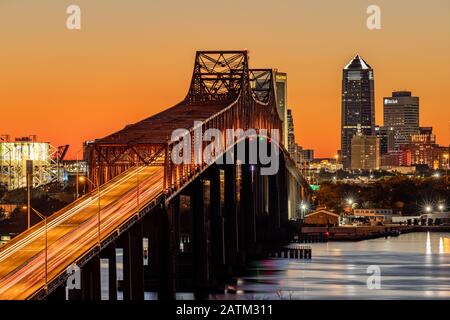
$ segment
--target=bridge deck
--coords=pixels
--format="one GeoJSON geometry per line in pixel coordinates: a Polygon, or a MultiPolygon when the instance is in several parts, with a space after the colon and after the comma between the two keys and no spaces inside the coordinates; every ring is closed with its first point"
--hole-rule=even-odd
{"type": "MultiPolygon", "coordinates": [[[[73,263],[91,249],[98,243],[98,192],[94,191],[51,216],[47,221],[48,235],[48,280],[53,279],[63,272],[73,263]]],[[[0,300],[11,299],[26,299],[45,285],[45,228],[44,223],[40,223],[12,240],[0,249],[0,300]]],[[[157,198],[163,190],[163,182],[164,168],[151,166],[145,167],[133,168],[102,186],[100,190],[101,224],[101,238],[104,239],[138,211],[137,193],[139,195],[140,208],[157,198]],[[136,186],[139,178],[139,192],[136,186]]]]}

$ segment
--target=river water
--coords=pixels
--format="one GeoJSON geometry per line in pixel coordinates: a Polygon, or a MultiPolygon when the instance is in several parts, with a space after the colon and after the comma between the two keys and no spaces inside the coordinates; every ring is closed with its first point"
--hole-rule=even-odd
{"type": "Polygon", "coordinates": [[[276,299],[288,300],[301,299],[450,299],[450,233],[411,233],[395,237],[353,242],[334,242],[311,244],[313,255],[311,260],[269,259],[254,262],[248,271],[248,276],[236,278],[233,284],[238,291],[217,295],[211,295],[209,299],[246,299],[253,300],[276,299]],[[369,265],[380,271],[379,282],[370,277],[371,290],[367,284],[368,278],[374,272],[367,273],[369,265]],[[379,289],[373,288],[374,283],[380,283],[379,289]]]}
{"type": "MultiPolygon", "coordinates": [[[[284,259],[267,259],[253,262],[249,268],[246,276],[235,278],[228,284],[224,286],[225,293],[208,295],[210,300],[265,300],[340,299],[450,299],[450,233],[410,233],[396,237],[384,238],[354,242],[333,242],[312,244],[312,260],[284,259]],[[372,276],[373,272],[368,273],[369,267],[380,272],[379,278],[370,278],[371,290],[368,286],[368,277],[372,276]],[[373,287],[374,282],[379,284],[379,289],[373,287]],[[232,286],[234,290],[226,290],[232,286]]],[[[177,299],[196,299],[192,293],[177,293],[177,299]]],[[[145,299],[157,299],[156,293],[145,292],[145,299]]],[[[107,290],[102,290],[103,299],[107,299],[107,290]]],[[[122,279],[122,271],[119,266],[118,277],[122,279]]],[[[122,300],[122,293],[118,291],[118,298],[122,300]]],[[[107,282],[107,276],[103,275],[104,281],[107,282]]],[[[122,260],[119,254],[118,261],[122,260]]]]}

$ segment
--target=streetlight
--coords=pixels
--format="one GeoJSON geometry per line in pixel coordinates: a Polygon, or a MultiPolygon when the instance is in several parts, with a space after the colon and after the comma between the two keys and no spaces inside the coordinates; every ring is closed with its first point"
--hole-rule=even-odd
{"type": "Polygon", "coordinates": [[[337,154],[334,155],[335,161],[335,169],[337,172],[338,168],[338,165],[339,155],[337,154]]]}
{"type": "Polygon", "coordinates": [[[31,210],[37,214],[39,218],[41,218],[44,222],[45,242],[45,291],[48,292],[48,241],[47,216],[41,213],[32,207],[24,206],[22,208],[24,209],[31,210]]]}
{"type": "Polygon", "coordinates": [[[301,205],[300,206],[302,215],[302,219],[304,217],[305,213],[305,212],[308,208],[308,205],[302,201],[301,205]]]}
{"type": "MultiPolygon", "coordinates": [[[[98,244],[100,248],[101,242],[101,219],[100,212],[101,208],[100,195],[100,185],[99,183],[97,187],[98,205],[98,244]]],[[[94,182],[92,180],[85,176],[81,176],[78,178],[80,182],[84,182],[85,180],[91,183],[93,188],[95,186],[94,182]]]]}
{"type": "Polygon", "coordinates": [[[443,204],[439,204],[438,208],[442,213],[444,211],[445,207],[443,204]]]}
{"type": "Polygon", "coordinates": [[[425,208],[425,210],[428,214],[429,213],[432,211],[432,207],[429,205],[428,204],[425,208]]]}
{"type": "Polygon", "coordinates": [[[352,198],[348,198],[350,199],[347,199],[347,203],[351,206],[353,205],[354,201],[352,198]]]}
{"type": "Polygon", "coordinates": [[[84,151],[83,147],[76,152],[76,186],[76,199],[78,199],[80,195],[79,192],[79,181],[82,181],[80,180],[79,179],[79,172],[80,174],[79,167],[79,153],[84,151]]]}

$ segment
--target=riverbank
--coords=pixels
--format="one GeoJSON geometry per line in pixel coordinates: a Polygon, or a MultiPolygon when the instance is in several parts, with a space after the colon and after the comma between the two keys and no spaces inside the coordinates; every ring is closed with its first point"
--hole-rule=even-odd
{"type": "Polygon", "coordinates": [[[358,241],[385,237],[396,236],[402,234],[414,232],[450,232],[450,226],[411,226],[389,225],[383,226],[356,226],[324,227],[302,227],[298,239],[303,239],[299,242],[322,242],[320,241],[315,241],[315,239],[320,239],[326,241],[358,241]]]}

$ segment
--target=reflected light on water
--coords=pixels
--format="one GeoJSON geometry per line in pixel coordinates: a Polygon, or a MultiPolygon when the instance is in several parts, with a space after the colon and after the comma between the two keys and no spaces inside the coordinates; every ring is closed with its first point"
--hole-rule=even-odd
{"type": "Polygon", "coordinates": [[[450,299],[450,256],[441,253],[449,253],[450,247],[450,237],[445,233],[410,233],[387,239],[382,238],[357,242],[332,242],[311,244],[313,251],[312,260],[292,259],[265,259],[252,263],[245,275],[234,278],[239,283],[236,287],[236,291],[225,294],[212,294],[211,299],[278,299],[282,300],[299,299],[450,299]],[[367,267],[373,265],[379,266],[381,273],[381,290],[368,289],[367,282],[368,276],[367,267]]]}
{"type": "Polygon", "coordinates": [[[431,255],[432,254],[431,241],[430,236],[430,232],[427,233],[426,248],[426,253],[427,255],[431,255]]]}

